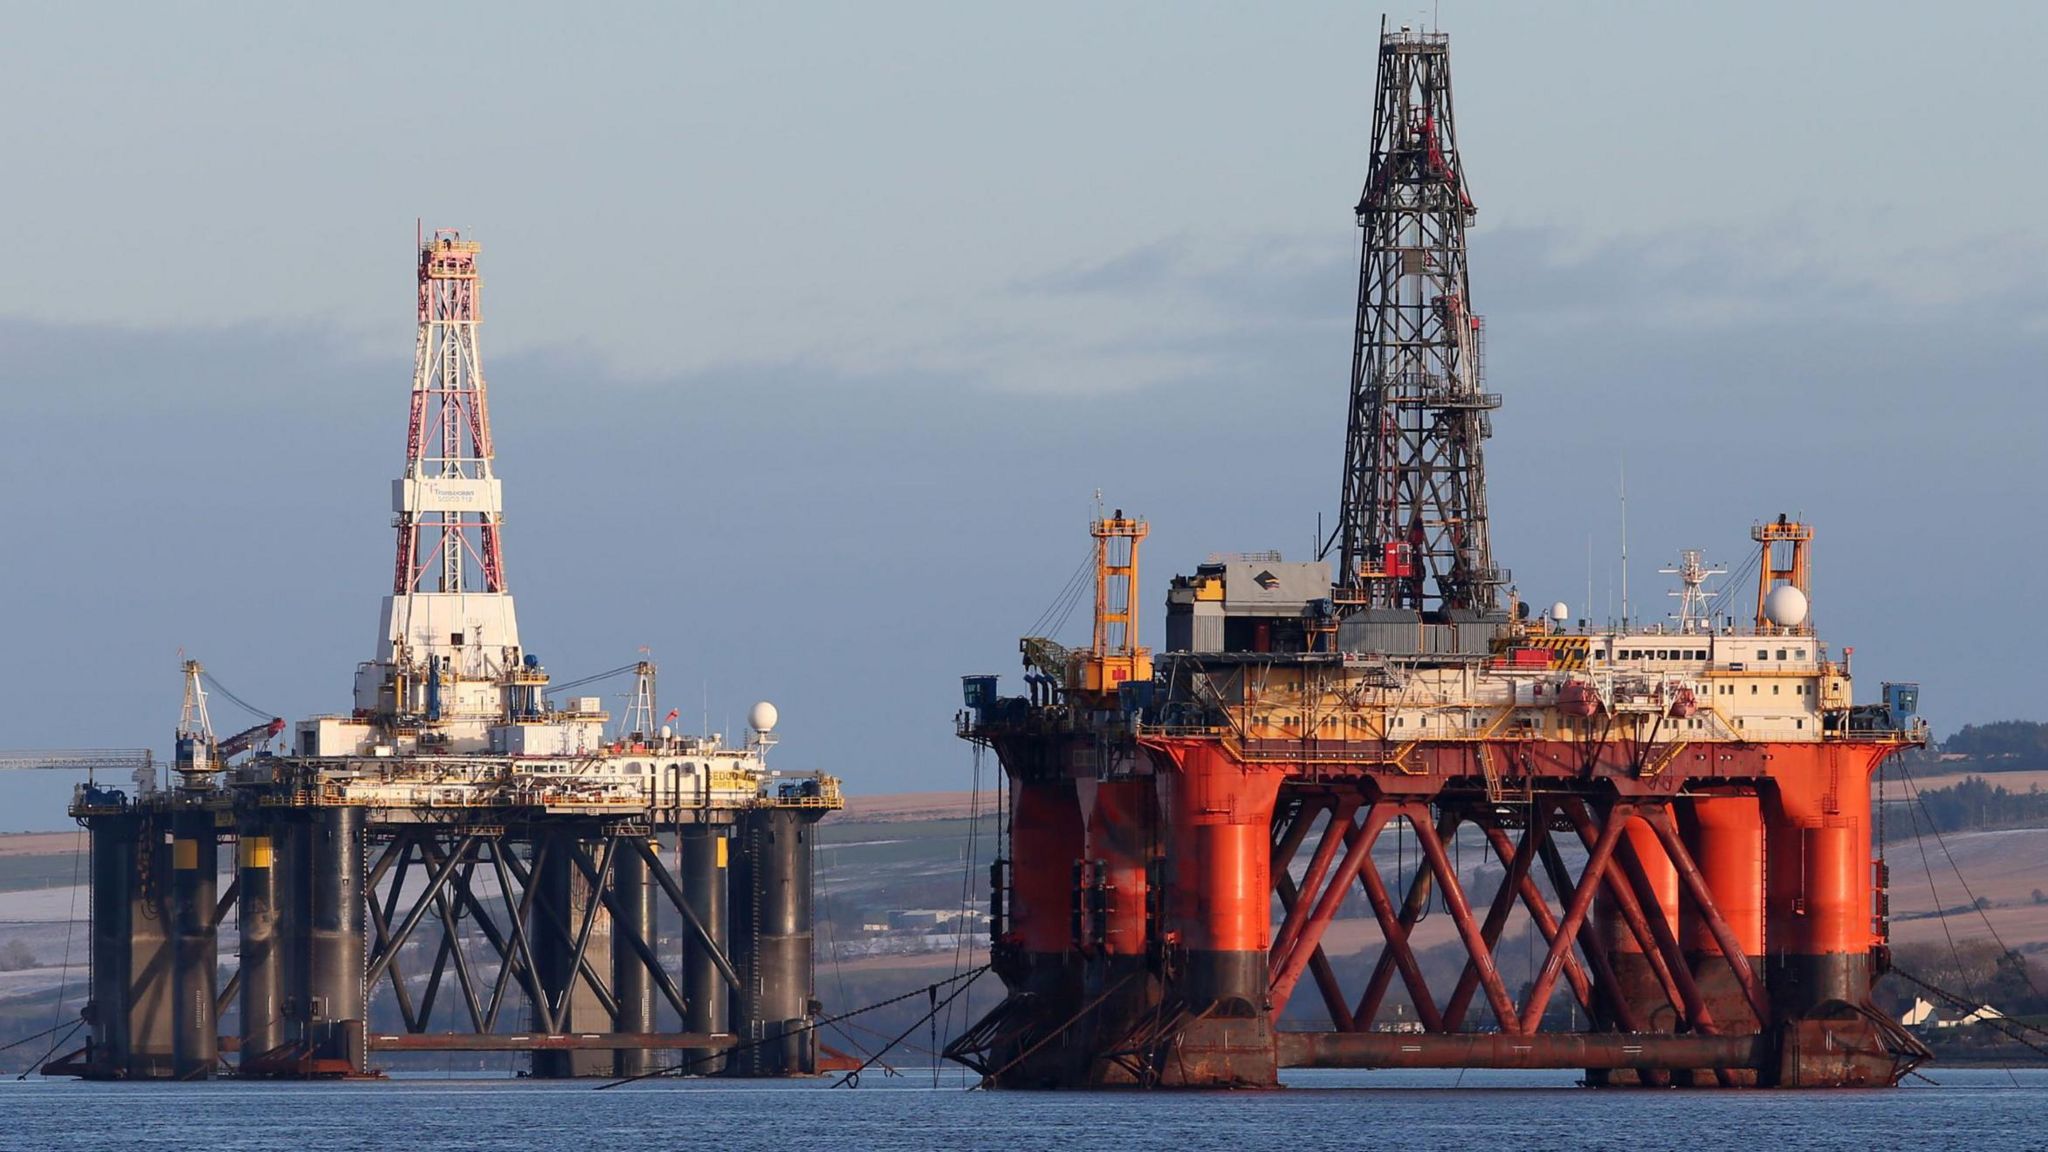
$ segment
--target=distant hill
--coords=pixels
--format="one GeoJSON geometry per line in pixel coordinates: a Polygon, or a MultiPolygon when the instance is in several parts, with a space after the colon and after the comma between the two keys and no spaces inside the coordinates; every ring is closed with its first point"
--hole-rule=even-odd
{"type": "Polygon", "coordinates": [[[2048,769],[2048,724],[2028,721],[2008,720],[1979,725],[1966,725],[1941,743],[1937,754],[1946,767],[1964,763],[1980,772],[2024,771],[2048,769]]]}

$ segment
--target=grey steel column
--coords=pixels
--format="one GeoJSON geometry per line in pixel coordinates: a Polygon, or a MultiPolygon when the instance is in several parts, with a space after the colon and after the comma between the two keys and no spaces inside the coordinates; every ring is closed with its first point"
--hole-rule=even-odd
{"type": "Polygon", "coordinates": [[[280,947],[276,857],[278,847],[273,837],[273,825],[267,822],[245,821],[238,834],[238,900],[241,1039],[238,1066],[245,1074],[256,1069],[261,1059],[286,1043],[286,1031],[283,954],[280,947]]]}
{"type": "Polygon", "coordinates": [[[174,1002],[172,1033],[174,1078],[205,1079],[212,1077],[219,1056],[216,1011],[218,980],[218,943],[216,913],[218,894],[218,847],[213,813],[206,809],[179,809],[172,814],[172,891],[174,1002]]]}
{"type": "Polygon", "coordinates": [[[364,810],[352,807],[332,807],[317,812],[307,833],[305,885],[310,894],[304,948],[303,1014],[310,1058],[323,1063],[344,1062],[351,1075],[366,1071],[366,919],[364,810]]]}
{"type": "MultiPolygon", "coordinates": [[[[650,1033],[656,1031],[654,991],[651,975],[636,950],[621,935],[632,934],[652,944],[655,938],[654,900],[644,858],[623,843],[614,853],[611,882],[618,916],[613,925],[612,952],[612,989],[619,1009],[613,1027],[619,1033],[650,1033]]],[[[652,1067],[653,1053],[645,1049],[619,1049],[614,1052],[613,1074],[620,1076],[637,1075],[652,1067]]]]}
{"type": "MultiPolygon", "coordinates": [[[[732,948],[728,912],[729,850],[731,841],[722,827],[697,824],[682,828],[678,881],[689,904],[720,949],[732,948]]],[[[709,950],[687,929],[680,929],[684,942],[682,991],[689,1011],[684,1030],[695,1033],[714,1034],[731,1031],[730,993],[709,950]]],[[[717,1049],[694,1049],[683,1052],[693,1074],[714,1075],[726,1070],[730,1058],[717,1049]]],[[[736,957],[731,961],[736,969],[740,968],[736,957]]]]}
{"type": "Polygon", "coordinates": [[[746,941],[747,965],[738,966],[742,981],[737,1014],[742,1044],[736,1063],[741,1074],[763,1076],[807,1074],[816,1070],[815,1041],[810,1025],[814,970],[811,897],[812,818],[800,810],[768,808],[749,812],[744,825],[747,884],[743,897],[751,910],[735,924],[734,938],[746,941]]]}
{"type": "Polygon", "coordinates": [[[141,875],[137,867],[137,843],[143,823],[136,815],[89,817],[92,934],[91,938],[90,1051],[88,1062],[100,1075],[138,1075],[131,1063],[132,961],[137,942],[135,923],[141,875]]]}
{"type": "MultiPolygon", "coordinates": [[[[575,871],[572,837],[558,831],[536,832],[533,849],[538,857],[544,836],[552,839],[544,858],[532,872],[531,883],[538,888],[526,929],[533,954],[538,987],[551,1004],[562,1003],[566,1015],[575,983],[574,942],[564,931],[570,920],[575,871]]],[[[536,1078],[566,1078],[576,1076],[575,1052],[536,1049],[531,1056],[531,1074],[536,1078]]],[[[538,1032],[551,1029],[541,1006],[536,1005],[531,1027],[538,1032]]],[[[567,1025],[557,1020],[553,1028],[563,1030],[567,1025]]]]}

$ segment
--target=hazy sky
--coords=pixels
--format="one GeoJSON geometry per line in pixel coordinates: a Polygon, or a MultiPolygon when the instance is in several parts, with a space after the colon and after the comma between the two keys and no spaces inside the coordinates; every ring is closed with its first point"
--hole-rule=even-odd
{"type": "MultiPolygon", "coordinates": [[[[1152,519],[1141,604],[1156,644],[1165,579],[1215,550],[1305,549],[1337,499],[1357,241],[1350,210],[1363,178],[1379,13],[1359,5],[652,5],[598,10],[500,5],[19,6],[0,50],[0,141],[10,172],[0,231],[0,529],[6,648],[0,746],[168,745],[181,646],[252,702],[290,717],[345,707],[353,663],[368,656],[389,567],[388,482],[400,466],[411,353],[413,221],[464,227],[485,245],[485,351],[508,501],[507,562],[527,642],[562,679],[628,662],[647,644],[662,665],[664,702],[731,727],[757,697],[782,705],[785,766],[833,768],[861,792],[964,786],[970,757],[950,732],[962,672],[1015,672],[1015,643],[1084,554],[1091,493],[1152,519]]],[[[2048,7],[1978,3],[1958,25],[1931,5],[1442,4],[1478,221],[1472,240],[1475,305],[1488,316],[1490,387],[1507,395],[1489,452],[1496,553],[1532,600],[1585,600],[1590,540],[1597,615],[1617,579],[1615,483],[1627,461],[1637,604],[1662,597],[1656,569],[1689,545],[1739,565],[1752,521],[1785,510],[1817,521],[1815,618],[1830,643],[1856,645],[1859,679],[1919,678],[1935,726],[2043,714],[2039,433],[2048,327],[2041,68],[2048,7]]],[[[65,781],[0,779],[0,828],[60,825],[65,781]]]]}

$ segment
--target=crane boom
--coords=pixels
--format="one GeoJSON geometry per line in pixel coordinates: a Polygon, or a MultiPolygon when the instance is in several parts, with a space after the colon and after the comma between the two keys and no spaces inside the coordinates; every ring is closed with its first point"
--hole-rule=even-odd
{"type": "Polygon", "coordinates": [[[133,770],[154,767],[153,753],[148,749],[64,749],[60,750],[0,750],[0,770],[106,771],[133,770]]]}

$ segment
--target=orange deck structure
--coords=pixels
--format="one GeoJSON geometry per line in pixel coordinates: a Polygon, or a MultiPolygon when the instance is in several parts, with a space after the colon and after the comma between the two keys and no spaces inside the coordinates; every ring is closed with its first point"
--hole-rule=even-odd
{"type": "Polygon", "coordinates": [[[997,965],[1013,995],[955,1052],[1005,1084],[1267,1085],[1286,1066],[1583,1067],[1605,1082],[1805,1086],[1892,1084],[1927,1053],[1870,1005],[1870,985],[1887,967],[1883,869],[1872,850],[1871,780],[1887,757],[1925,741],[1906,686],[1887,685],[1887,704],[1849,706],[1849,673],[1803,631],[1581,636],[1592,654],[1576,669],[1557,631],[1507,628],[1498,653],[1449,665],[1429,657],[1364,665],[1340,652],[1169,653],[1160,657],[1167,722],[1119,695],[1044,687],[1038,700],[984,696],[962,718],[962,734],[994,747],[1011,780],[1010,854],[998,870],[997,965]],[[1368,964],[1327,955],[1323,938],[1352,892],[1362,893],[1382,944],[1368,964]],[[1408,937],[1430,910],[1449,915],[1465,957],[1456,979],[1431,978],[1408,937]],[[1540,965],[1520,989],[1504,980],[1497,955],[1510,924],[1540,934],[1540,965]],[[1321,1005],[1328,1032],[1282,1030],[1304,985],[1321,1005]],[[1390,884],[1386,846],[1397,834],[1414,842],[1406,885],[1390,884]],[[1482,886],[1453,857],[1476,850],[1498,874],[1482,886]],[[1548,1022],[1568,996],[1587,1030],[1561,1032],[1548,1022]],[[1422,1031],[1383,1031],[1396,997],[1422,1031]]]}

